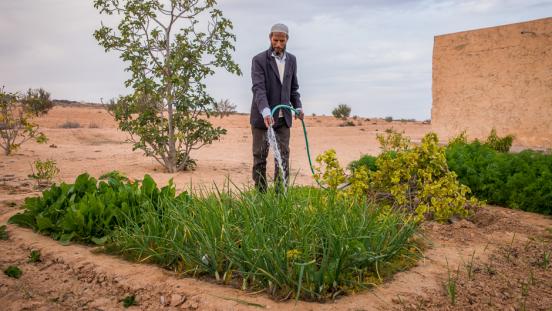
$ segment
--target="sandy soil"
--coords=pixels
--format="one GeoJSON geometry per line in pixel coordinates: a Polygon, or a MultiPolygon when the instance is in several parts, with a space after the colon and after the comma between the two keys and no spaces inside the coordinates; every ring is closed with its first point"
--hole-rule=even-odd
{"type": "MultiPolygon", "coordinates": [[[[123,309],[121,299],[134,294],[139,305],[129,309],[156,310],[160,309],[221,310],[271,309],[284,310],[427,310],[489,310],[552,310],[552,264],[545,266],[544,254],[552,252],[552,218],[498,207],[486,206],[471,220],[464,220],[448,225],[429,223],[424,226],[423,232],[430,246],[417,266],[408,271],[399,273],[379,287],[323,304],[288,301],[280,302],[272,300],[264,293],[247,293],[211,282],[180,277],[172,272],[153,266],[128,262],[102,253],[91,247],[79,245],[63,246],[49,238],[12,225],[8,225],[9,240],[0,242],[0,269],[17,264],[23,271],[22,277],[16,280],[0,273],[0,302],[4,310],[106,310],[123,309]],[[449,269],[453,273],[457,286],[456,305],[452,305],[445,289],[449,269]],[[41,251],[43,259],[37,263],[27,263],[28,255],[33,248],[41,251]],[[471,266],[471,277],[466,266],[471,266]]],[[[247,115],[237,115],[213,121],[228,129],[228,136],[192,155],[199,160],[197,171],[168,174],[153,160],[145,157],[138,151],[133,152],[131,144],[126,142],[126,134],[119,131],[110,116],[103,109],[74,107],[56,107],[38,122],[50,140],[45,146],[27,142],[13,157],[0,156],[0,225],[17,212],[25,197],[38,194],[29,178],[32,162],[37,159],[55,159],[61,170],[60,180],[72,182],[77,175],[85,171],[96,176],[115,169],[139,179],[147,172],[162,186],[172,177],[180,190],[223,183],[227,177],[239,185],[250,184],[251,140],[247,115]],[[78,122],[82,128],[64,129],[59,127],[66,121],[78,122]],[[91,122],[99,128],[88,128],[91,122]]],[[[354,127],[339,127],[340,121],[324,116],[306,118],[312,153],[316,155],[329,148],[335,149],[343,165],[365,153],[377,154],[376,134],[390,127],[406,132],[416,142],[431,129],[429,125],[420,123],[386,122],[381,120],[358,118],[354,127]]],[[[301,128],[297,126],[292,130],[292,168],[298,184],[312,184],[301,128]]]]}

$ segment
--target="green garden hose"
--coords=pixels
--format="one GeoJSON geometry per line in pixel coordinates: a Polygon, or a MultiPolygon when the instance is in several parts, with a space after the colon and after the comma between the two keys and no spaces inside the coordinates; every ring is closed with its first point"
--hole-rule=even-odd
{"type": "MultiPolygon", "coordinates": [[[[302,126],[304,135],[307,153],[310,169],[314,179],[320,187],[326,189],[315,176],[315,172],[313,166],[310,153],[308,137],[305,124],[303,119],[301,119],[302,126]]],[[[282,108],[287,109],[294,112],[295,114],[299,114],[299,113],[296,109],[291,106],[282,104],[275,106],[271,111],[271,115],[274,116],[277,110],[282,108]]]]}

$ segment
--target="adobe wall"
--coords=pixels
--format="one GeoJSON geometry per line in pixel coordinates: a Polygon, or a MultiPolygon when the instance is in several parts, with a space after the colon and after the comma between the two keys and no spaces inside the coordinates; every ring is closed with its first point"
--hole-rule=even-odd
{"type": "Polygon", "coordinates": [[[537,148],[552,148],[552,17],[520,23],[437,36],[434,39],[433,61],[432,110],[432,130],[438,133],[440,138],[446,140],[466,129],[469,138],[486,138],[494,126],[499,135],[515,134],[514,146],[537,148]]]}

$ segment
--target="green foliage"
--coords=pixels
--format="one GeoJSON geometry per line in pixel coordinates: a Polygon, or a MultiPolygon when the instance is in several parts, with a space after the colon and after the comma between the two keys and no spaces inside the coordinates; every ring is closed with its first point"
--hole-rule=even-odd
{"type": "Polygon", "coordinates": [[[54,104],[50,99],[50,93],[41,88],[37,89],[28,89],[26,94],[21,101],[25,110],[29,113],[34,116],[38,116],[46,114],[49,110],[53,108],[54,104]]]}
{"type": "MultiPolygon", "coordinates": [[[[349,179],[351,186],[345,191],[345,195],[357,196],[363,194],[376,201],[395,209],[406,210],[416,215],[421,219],[433,219],[439,221],[445,221],[454,216],[465,217],[480,204],[475,198],[469,198],[470,189],[459,183],[454,172],[450,171],[446,161],[445,148],[440,146],[436,134],[432,133],[427,134],[422,140],[421,145],[412,147],[408,138],[392,130],[388,130],[386,135],[377,135],[383,152],[375,160],[368,156],[365,165],[354,162],[349,165],[351,172],[349,179]]],[[[317,177],[329,185],[334,185],[335,181],[344,182],[346,178],[335,156],[335,151],[323,153],[317,160],[325,164],[318,169],[317,177]]]]}
{"type": "MultiPolygon", "coordinates": [[[[49,109],[43,98],[34,99],[34,91],[29,90],[29,94],[21,100],[17,94],[13,93],[5,92],[3,86],[0,90],[0,146],[4,151],[5,155],[10,155],[21,147],[23,143],[31,139],[35,139],[39,143],[43,143],[47,142],[47,138],[39,129],[38,125],[32,122],[32,118],[38,115],[46,113],[49,109]]],[[[48,94],[43,91],[39,94],[48,94]]],[[[44,95],[36,95],[40,97],[44,95]]]]}
{"type": "Polygon", "coordinates": [[[147,206],[159,206],[161,198],[166,198],[177,200],[185,199],[186,193],[175,196],[175,190],[172,180],[164,187],[159,190],[150,175],[145,175],[142,183],[126,181],[122,178],[117,178],[115,173],[105,181],[98,181],[86,173],[77,177],[75,184],[67,184],[55,185],[43,192],[41,197],[34,197],[26,198],[24,205],[25,212],[10,217],[9,222],[33,229],[38,232],[52,236],[56,240],[67,243],[73,240],[88,243],[103,244],[109,239],[112,232],[117,226],[124,225],[128,218],[139,217],[141,209],[147,206]]]}
{"type": "Polygon", "coordinates": [[[545,214],[552,214],[552,156],[535,151],[527,150],[517,153],[506,153],[497,151],[487,144],[476,141],[471,143],[449,145],[446,150],[447,162],[451,170],[457,174],[461,183],[468,186],[478,198],[485,200],[489,203],[545,214]]]}
{"type": "Polygon", "coordinates": [[[203,191],[200,196],[192,196],[190,200],[180,204],[167,203],[161,213],[150,206],[142,210],[144,217],[142,222],[135,222],[118,228],[110,249],[138,261],[152,262],[187,275],[211,275],[220,283],[241,284],[242,288],[255,291],[265,289],[269,294],[279,298],[298,297],[308,300],[324,300],[380,283],[394,272],[411,267],[418,255],[413,238],[419,224],[412,217],[390,211],[351,197],[340,196],[337,192],[307,187],[290,187],[286,195],[277,194],[272,188],[265,195],[255,191],[240,191],[234,194],[229,190],[203,191]]]}
{"type": "Polygon", "coordinates": [[[345,104],[339,104],[332,112],[332,114],[335,118],[345,120],[350,116],[351,111],[351,107],[345,104]]]}
{"type": "Polygon", "coordinates": [[[353,161],[348,165],[348,169],[351,171],[355,171],[356,169],[360,167],[364,167],[371,171],[376,171],[377,169],[376,161],[377,159],[376,157],[368,155],[364,155],[358,160],[353,161]]]}
{"type": "Polygon", "coordinates": [[[41,262],[41,252],[38,250],[32,250],[29,255],[29,257],[28,262],[31,263],[41,262]]]}
{"type": "Polygon", "coordinates": [[[5,225],[1,225],[0,228],[0,240],[7,240],[9,239],[9,235],[7,231],[7,226],[5,225]]]}
{"type": "Polygon", "coordinates": [[[28,177],[35,179],[39,187],[48,185],[52,183],[55,177],[57,177],[60,171],[56,164],[56,161],[50,159],[45,161],[37,160],[34,163],[34,170],[31,166],[32,174],[28,177]]]}
{"type": "Polygon", "coordinates": [[[22,271],[19,267],[15,266],[10,266],[4,270],[4,273],[9,277],[15,278],[18,279],[20,278],[23,272],[22,271]]]}
{"type": "Polygon", "coordinates": [[[112,0],[94,0],[94,6],[102,14],[122,16],[118,26],[113,28],[104,25],[94,32],[94,36],[100,45],[107,51],[121,51],[120,58],[129,64],[126,70],[132,75],[124,84],[133,90],[132,94],[120,97],[112,101],[109,108],[118,123],[120,129],[130,134],[134,150],[139,149],[147,156],[153,157],[170,172],[195,168],[195,162],[191,157],[191,152],[220,138],[227,131],[219,127],[215,127],[206,119],[213,111],[216,101],[207,93],[205,79],[214,74],[216,69],[220,68],[234,74],[241,74],[239,67],[233,60],[231,54],[234,49],[235,35],[231,33],[233,26],[230,20],[224,17],[221,10],[216,7],[216,2],[209,0],[198,1],[186,0],[163,1],[157,0],[146,1],[132,0],[123,2],[112,0]]]}
{"type": "Polygon", "coordinates": [[[496,129],[492,128],[490,135],[487,138],[485,142],[486,145],[499,152],[504,152],[504,153],[509,151],[512,145],[514,137],[513,135],[508,135],[503,137],[499,137],[496,132],[496,129]]]}
{"type": "Polygon", "coordinates": [[[128,295],[130,296],[126,296],[122,301],[124,308],[126,308],[130,307],[134,305],[138,305],[136,299],[135,295],[128,295]]]}

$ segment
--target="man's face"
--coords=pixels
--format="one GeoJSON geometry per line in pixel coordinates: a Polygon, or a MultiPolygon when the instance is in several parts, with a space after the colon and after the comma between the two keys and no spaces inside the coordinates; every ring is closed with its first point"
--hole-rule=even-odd
{"type": "Polygon", "coordinates": [[[279,32],[275,32],[270,35],[271,44],[272,48],[277,55],[280,55],[285,49],[287,42],[287,36],[285,33],[279,32]]]}

